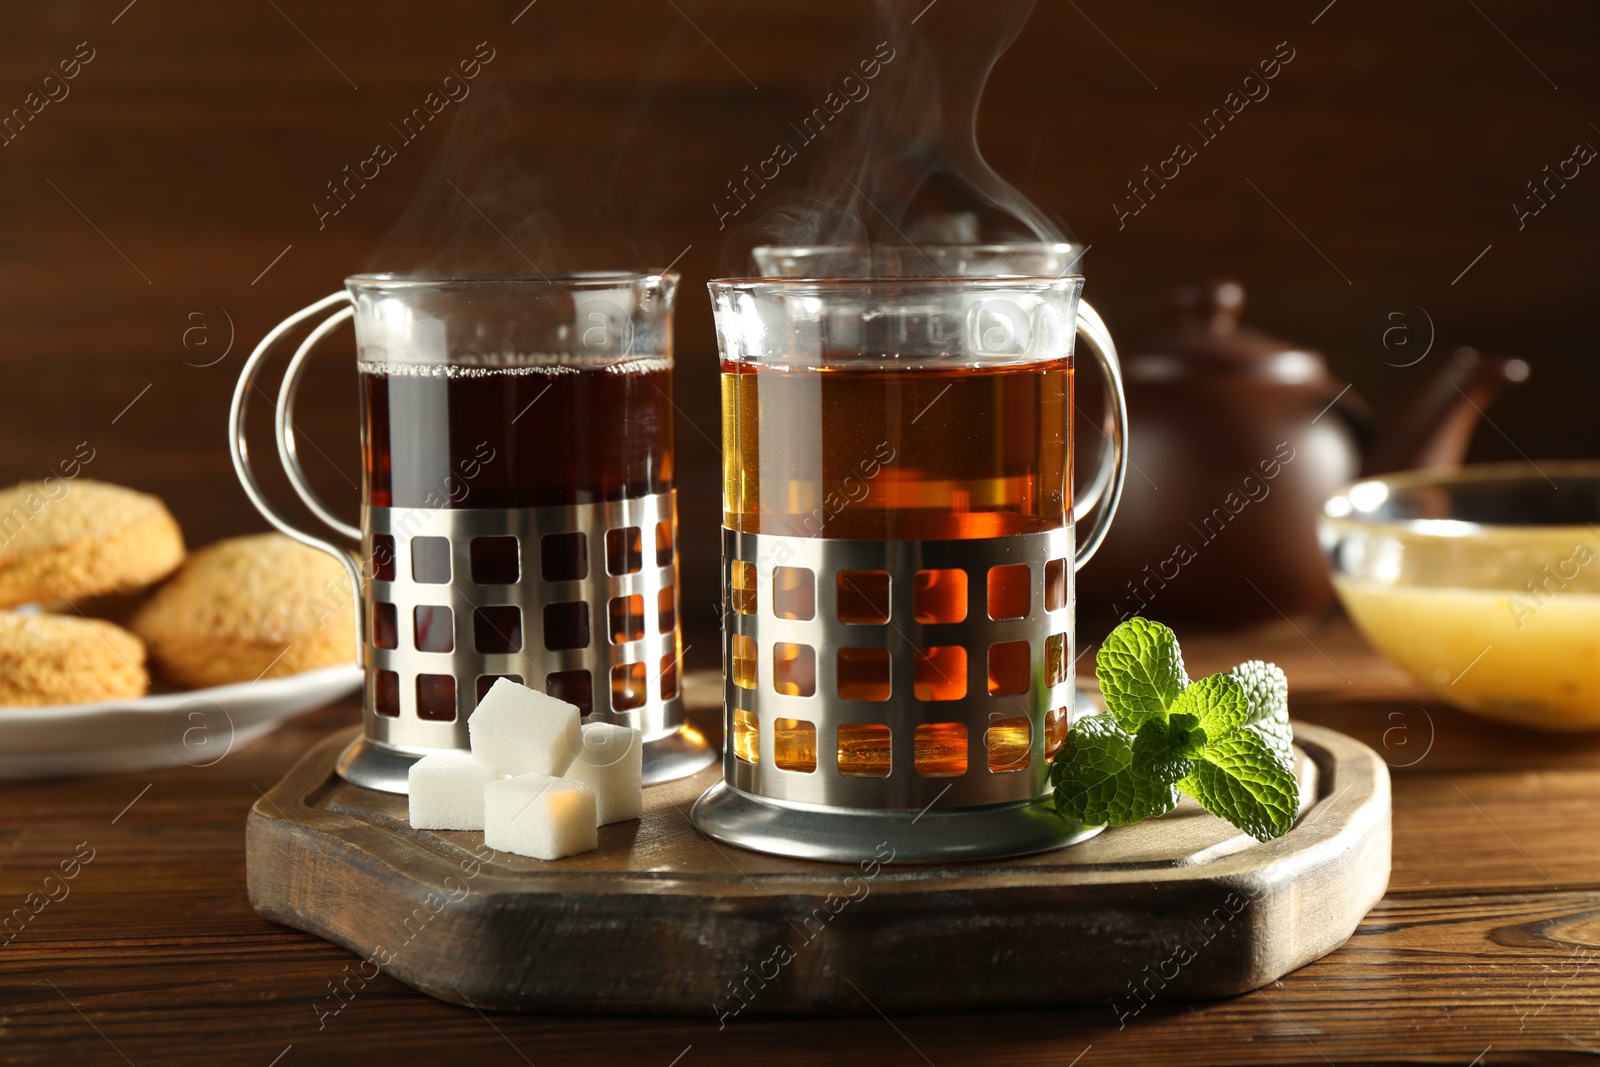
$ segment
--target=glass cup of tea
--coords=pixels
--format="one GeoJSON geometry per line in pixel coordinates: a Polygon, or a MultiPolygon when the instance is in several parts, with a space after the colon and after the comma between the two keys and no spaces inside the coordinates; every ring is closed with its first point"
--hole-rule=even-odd
{"type": "MultiPolygon", "coordinates": [[[[828,860],[857,860],[888,840],[899,857],[920,862],[1027,854],[1071,844],[1097,831],[1056,816],[1048,800],[1048,762],[1066,737],[1074,687],[1073,574],[1100,540],[1114,513],[1121,479],[1113,472],[1092,529],[1077,545],[1072,481],[1074,352],[1082,277],[747,279],[711,282],[722,370],[725,775],[694,808],[695,825],[714,838],[763,851],[828,860]]],[[[1123,462],[1120,435],[1102,462],[1115,473],[1123,462]]]]}
{"type": "Polygon", "coordinates": [[[715,757],[683,719],[673,444],[672,318],[676,274],[597,272],[548,277],[375,274],[351,276],[340,291],[298,312],[270,331],[246,362],[234,395],[230,428],[235,470],[255,506],[279,531],[340,558],[361,598],[358,654],[366,669],[363,732],[338,761],[341,775],[356,784],[403,794],[410,764],[431,751],[468,749],[468,716],[496,678],[510,678],[577,705],[587,721],[618,722],[643,731],[647,782],[690,774],[715,757]],[[347,523],[320,501],[301,468],[294,416],[297,391],[313,347],[348,319],[356,333],[363,476],[360,526],[347,523]],[[344,544],[298,529],[267,500],[249,464],[245,432],[246,403],[271,349],[296,326],[325,315],[306,335],[289,362],[276,399],[276,439],[280,460],[296,495],[344,544]]]}

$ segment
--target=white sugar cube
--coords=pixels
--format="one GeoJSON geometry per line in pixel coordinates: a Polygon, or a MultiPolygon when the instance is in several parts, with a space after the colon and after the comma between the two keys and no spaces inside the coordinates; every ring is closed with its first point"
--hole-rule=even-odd
{"type": "Polygon", "coordinates": [[[471,715],[468,724],[471,749],[476,760],[509,775],[536,774],[558,776],[564,773],[581,745],[580,716],[575,706],[501,677],[496,681],[471,715]]]}
{"type": "Polygon", "coordinates": [[[484,826],[484,785],[501,777],[498,772],[476,760],[468,753],[444,752],[427,755],[412,765],[408,772],[409,820],[413,829],[482,830],[484,826]]]}
{"type": "Polygon", "coordinates": [[[600,825],[641,818],[643,805],[642,780],[642,732],[624,726],[597,722],[582,726],[582,746],[563,777],[567,780],[583,782],[596,794],[597,820],[600,825]]]}
{"type": "Polygon", "coordinates": [[[483,789],[485,812],[484,843],[492,849],[548,860],[552,860],[597,848],[596,796],[585,784],[541,774],[527,774],[489,782],[483,789]]]}

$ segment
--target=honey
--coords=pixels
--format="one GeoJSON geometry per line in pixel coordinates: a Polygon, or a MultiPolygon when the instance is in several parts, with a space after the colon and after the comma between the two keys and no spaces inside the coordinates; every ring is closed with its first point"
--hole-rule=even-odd
{"type": "Polygon", "coordinates": [[[1522,590],[1391,586],[1336,577],[1336,586],[1350,615],[1372,642],[1437,696],[1498,721],[1557,730],[1588,730],[1600,725],[1600,594],[1575,590],[1558,590],[1538,605],[1522,590]]]}

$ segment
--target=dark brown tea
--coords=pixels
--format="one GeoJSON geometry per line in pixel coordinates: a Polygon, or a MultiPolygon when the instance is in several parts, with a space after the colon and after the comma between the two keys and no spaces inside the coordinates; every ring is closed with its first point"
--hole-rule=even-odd
{"type": "Polygon", "coordinates": [[[523,357],[469,358],[442,365],[360,362],[363,397],[363,446],[366,499],[374,507],[461,508],[509,508],[580,504],[666,492],[672,488],[672,374],[668,358],[632,358],[606,366],[543,354],[523,357]]]}

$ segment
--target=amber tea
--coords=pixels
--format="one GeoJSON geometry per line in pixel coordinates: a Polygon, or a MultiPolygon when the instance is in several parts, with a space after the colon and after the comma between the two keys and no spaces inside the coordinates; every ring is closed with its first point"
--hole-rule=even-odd
{"type": "Polygon", "coordinates": [[[1067,358],[1021,364],[899,367],[845,363],[817,367],[731,361],[722,363],[725,526],[741,532],[816,537],[898,540],[987,538],[1059,528],[1071,512],[1072,360],[1067,358]]]}
{"type": "MultiPolygon", "coordinates": [[[[862,363],[855,361],[814,367],[724,360],[722,367],[725,526],[746,533],[877,540],[955,540],[1035,533],[1062,526],[1071,512],[1072,357],[1012,365],[899,366],[862,363]]],[[[964,726],[928,723],[915,733],[916,765],[924,776],[960,775],[967,771],[968,740],[964,726]]],[[[839,739],[838,772],[846,776],[884,776],[890,767],[888,732],[862,727],[839,739]]],[[[839,693],[852,699],[887,700],[888,676],[874,650],[846,650],[837,659],[839,693]]],[[[917,660],[917,697],[924,700],[960,699],[966,686],[965,662],[934,648],[917,660]]],[[[990,770],[1003,771],[1026,761],[1031,736],[1026,718],[992,723],[985,740],[990,770]]],[[[815,689],[815,662],[780,644],[773,655],[777,691],[802,695],[815,689]]],[[[966,615],[966,576],[958,571],[932,571],[918,597],[958,617],[966,615]]],[[[793,769],[815,767],[815,735],[778,722],[774,737],[778,765],[793,769]]],[[[839,586],[840,618],[871,622],[879,596],[866,577],[839,586]]],[[[754,661],[743,661],[735,644],[734,674],[753,680],[754,661]]],[[[780,604],[788,590],[778,583],[773,592],[780,604]]]]}

